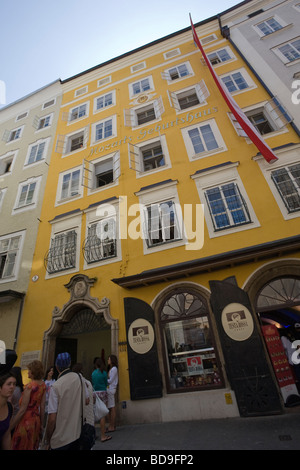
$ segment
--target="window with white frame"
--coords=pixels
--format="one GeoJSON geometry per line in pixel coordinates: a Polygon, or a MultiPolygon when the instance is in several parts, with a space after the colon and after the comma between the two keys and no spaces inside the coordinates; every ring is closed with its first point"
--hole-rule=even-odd
{"type": "Polygon", "coordinates": [[[71,122],[87,116],[88,109],[88,105],[89,104],[85,103],[71,109],[70,112],[69,117],[69,121],[71,122]]]}
{"type": "Polygon", "coordinates": [[[58,193],[58,200],[61,201],[75,197],[81,196],[81,168],[75,168],[63,173],[59,176],[58,193]]]}
{"type": "Polygon", "coordinates": [[[193,86],[185,89],[179,90],[175,92],[168,91],[169,99],[172,107],[174,107],[177,111],[181,111],[189,108],[198,106],[201,104],[205,104],[207,98],[210,94],[203,79],[202,81],[193,86]]]}
{"type": "Polygon", "coordinates": [[[186,63],[179,64],[172,67],[166,70],[162,73],[162,77],[170,82],[177,81],[177,80],[186,78],[194,75],[192,68],[189,62],[184,62],[186,63]]]}
{"type": "Polygon", "coordinates": [[[145,92],[150,92],[148,91],[154,90],[154,86],[152,77],[150,76],[149,76],[129,84],[129,92],[130,98],[136,97],[138,95],[145,92]]]}
{"type": "Polygon", "coordinates": [[[76,266],[77,233],[75,229],[72,229],[64,231],[55,234],[51,240],[50,248],[46,255],[45,260],[45,264],[47,272],[51,274],[75,268],[76,266]]]}
{"type": "Polygon", "coordinates": [[[177,181],[170,181],[146,188],[143,188],[138,194],[141,206],[141,215],[143,231],[144,247],[144,253],[149,253],[154,251],[158,251],[184,244],[184,239],[182,213],[176,188],[177,181]]]}
{"type": "Polygon", "coordinates": [[[204,157],[213,153],[216,153],[227,150],[227,149],[220,132],[214,119],[213,119],[182,129],[183,136],[189,158],[191,160],[204,157]]]}
{"type": "Polygon", "coordinates": [[[22,248],[25,232],[20,232],[8,235],[0,237],[0,282],[6,282],[4,281],[14,280],[17,278],[18,270],[20,263],[22,248]]]}
{"type": "Polygon", "coordinates": [[[112,116],[108,118],[106,118],[92,125],[92,138],[91,136],[92,143],[96,143],[110,138],[116,136],[116,116],[112,116]]]}
{"type": "Polygon", "coordinates": [[[21,138],[24,126],[11,130],[5,130],[3,135],[2,140],[8,143],[12,142],[20,138],[21,138]]]}
{"type": "Polygon", "coordinates": [[[258,30],[261,36],[266,36],[271,34],[283,28],[286,25],[277,17],[271,17],[259,23],[254,26],[256,30],[258,30]]]}
{"type": "Polygon", "coordinates": [[[280,58],[283,63],[287,65],[299,59],[300,59],[300,38],[296,38],[296,39],[290,41],[283,44],[272,49],[275,54],[280,58]]]}
{"type": "Polygon", "coordinates": [[[299,144],[291,145],[277,150],[278,159],[274,164],[270,165],[265,161],[263,157],[259,156],[255,158],[265,178],[281,212],[285,220],[289,220],[295,218],[300,217],[300,175],[299,144]]]}
{"type": "Polygon", "coordinates": [[[165,110],[164,107],[161,95],[159,98],[150,103],[146,105],[128,109],[124,109],[124,114],[125,126],[131,127],[135,127],[140,126],[152,121],[161,119],[161,117],[165,110]]]}
{"type": "Polygon", "coordinates": [[[84,149],[86,147],[88,136],[88,128],[84,128],[71,134],[65,135],[59,135],[57,139],[56,148],[56,152],[60,153],[64,155],[80,150],[84,149]]]}
{"type": "Polygon", "coordinates": [[[30,145],[28,151],[27,157],[26,160],[26,164],[31,164],[36,163],[46,158],[49,141],[49,139],[45,139],[43,140],[38,141],[35,143],[30,145]]]}
{"type": "Polygon", "coordinates": [[[99,204],[96,208],[94,207],[86,211],[86,218],[87,222],[86,233],[86,237],[83,243],[83,253],[85,261],[85,268],[93,267],[94,266],[114,262],[121,259],[121,249],[120,238],[118,234],[118,207],[119,201],[117,198],[113,198],[113,200],[99,204]]]}
{"type": "Polygon", "coordinates": [[[42,117],[36,117],[34,123],[34,127],[38,130],[40,130],[51,126],[53,115],[54,114],[49,114],[49,115],[42,117]]]}
{"type": "Polygon", "coordinates": [[[109,92],[97,97],[94,100],[94,113],[104,110],[104,109],[112,106],[115,105],[115,91],[111,91],[113,92],[109,92]]]}
{"type": "Polygon", "coordinates": [[[294,163],[271,171],[271,177],[281,198],[285,205],[288,213],[293,213],[298,212],[300,216],[300,163],[294,163]]]}
{"type": "Polygon", "coordinates": [[[14,160],[16,155],[15,153],[10,153],[10,152],[0,157],[0,175],[2,176],[10,174],[12,170],[14,160]]]}
{"type": "MultiPolygon", "coordinates": [[[[286,126],[292,119],[288,114],[286,110],[276,97],[262,105],[245,109],[244,110],[245,114],[256,129],[259,133],[265,137],[275,132],[278,132],[286,126]]],[[[231,112],[229,116],[234,127],[239,136],[247,137],[246,133],[245,133],[236,119],[231,112]]]]}
{"type": "Polygon", "coordinates": [[[91,191],[102,189],[109,185],[116,184],[120,175],[120,152],[118,151],[116,152],[101,158],[91,161],[84,160],[83,165],[83,185],[87,187],[91,191]]]}
{"type": "Polygon", "coordinates": [[[145,142],[138,144],[134,144],[128,143],[128,148],[129,164],[130,168],[137,172],[137,176],[141,176],[146,173],[156,171],[162,170],[171,166],[170,159],[165,136],[164,135],[157,138],[151,139],[145,142]]]}
{"type": "Polygon", "coordinates": [[[195,180],[200,199],[204,206],[205,217],[209,232],[211,238],[224,234],[256,227],[259,225],[251,204],[237,170],[238,163],[233,163],[229,162],[225,165],[212,167],[198,172],[191,178],[195,180]]]}
{"type": "Polygon", "coordinates": [[[207,56],[210,61],[212,65],[217,65],[222,64],[226,62],[235,58],[233,54],[233,53],[229,47],[226,47],[207,54],[207,56]]]}
{"type": "Polygon", "coordinates": [[[255,85],[253,81],[250,77],[248,73],[243,69],[239,69],[227,74],[220,76],[221,81],[223,82],[227,89],[230,93],[235,94],[238,92],[255,87],[255,85]]]}
{"type": "Polygon", "coordinates": [[[41,178],[31,178],[24,182],[20,183],[18,191],[15,205],[14,212],[21,209],[27,208],[31,209],[35,207],[37,202],[37,197],[39,189],[40,181],[41,178]]]}

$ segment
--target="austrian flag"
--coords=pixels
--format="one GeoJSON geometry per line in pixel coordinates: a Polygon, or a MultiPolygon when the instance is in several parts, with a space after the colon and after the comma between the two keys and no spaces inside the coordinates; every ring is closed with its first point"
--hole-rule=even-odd
{"type": "Polygon", "coordinates": [[[232,97],[230,93],[226,90],[219,78],[215,72],[209,60],[206,55],[204,50],[200,42],[196,32],[190,15],[191,26],[193,35],[194,42],[198,47],[204,59],[217,86],[229,108],[240,125],[244,131],[251,140],[256,146],[265,159],[269,163],[273,163],[278,160],[278,159],[272,150],[265,142],[262,137],[256,129],[252,124],[245,114],[232,97]]]}

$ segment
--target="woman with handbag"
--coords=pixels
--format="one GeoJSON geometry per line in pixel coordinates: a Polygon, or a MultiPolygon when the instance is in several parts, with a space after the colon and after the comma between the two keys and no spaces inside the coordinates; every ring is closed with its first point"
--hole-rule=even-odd
{"type": "MultiPolygon", "coordinates": [[[[105,364],[101,358],[97,358],[95,364],[96,368],[92,374],[92,382],[94,390],[97,395],[104,403],[107,407],[107,402],[108,398],[107,393],[107,373],[105,369],[105,364]]],[[[105,416],[100,419],[101,442],[109,441],[112,437],[105,434],[105,416]]]]}

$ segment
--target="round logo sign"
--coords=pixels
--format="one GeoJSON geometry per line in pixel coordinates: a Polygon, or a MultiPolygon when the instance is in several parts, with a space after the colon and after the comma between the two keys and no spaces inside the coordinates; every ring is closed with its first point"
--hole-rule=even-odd
{"type": "Polygon", "coordinates": [[[228,304],[223,310],[221,317],[222,325],[227,335],[232,339],[236,341],[243,341],[247,339],[252,335],[254,328],[254,324],[252,316],[250,312],[244,305],[237,303],[228,304]]]}
{"type": "Polygon", "coordinates": [[[132,323],[129,328],[128,333],[128,339],[130,347],[138,354],[144,354],[148,352],[152,347],[154,343],[154,331],[152,325],[146,320],[142,318],[139,318],[132,323]]]}

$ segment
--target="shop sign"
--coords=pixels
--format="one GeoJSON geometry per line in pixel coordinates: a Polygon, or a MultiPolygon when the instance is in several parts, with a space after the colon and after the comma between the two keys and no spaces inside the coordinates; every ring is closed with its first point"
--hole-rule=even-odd
{"type": "Polygon", "coordinates": [[[222,325],[226,334],[235,341],[244,341],[248,339],[252,334],[254,330],[254,325],[252,316],[250,312],[244,305],[237,303],[231,303],[226,306],[223,310],[221,316],[222,325]]]}
{"type": "Polygon", "coordinates": [[[146,354],[152,347],[154,343],[154,331],[152,325],[146,320],[142,318],[139,318],[133,321],[128,330],[128,338],[129,344],[133,351],[139,354],[146,354]]]}

